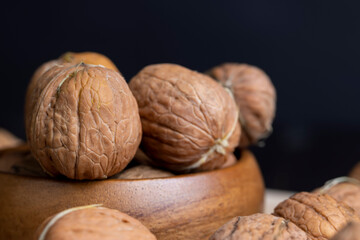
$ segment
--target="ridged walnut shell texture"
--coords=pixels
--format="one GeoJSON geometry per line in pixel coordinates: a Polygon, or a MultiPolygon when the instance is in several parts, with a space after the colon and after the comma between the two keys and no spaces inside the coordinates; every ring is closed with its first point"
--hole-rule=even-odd
{"type": "Polygon", "coordinates": [[[351,221],[359,222],[360,220],[353,209],[342,203],[337,201],[329,195],[313,193],[302,192],[294,195],[288,199],[280,203],[274,210],[275,215],[279,216],[291,221],[310,235],[312,239],[330,239],[334,234],[351,221]]]}
{"type": "MultiPolygon", "coordinates": [[[[45,83],[38,83],[42,75],[54,67],[69,67],[69,66],[81,63],[96,65],[101,65],[106,68],[118,71],[118,70],[114,63],[110,59],[103,55],[98,53],[92,52],[83,52],[77,53],[71,52],[67,52],[58,58],[47,62],[38,67],[34,73],[28,85],[28,86],[25,98],[25,116],[31,115],[32,100],[37,93],[38,89],[42,89],[42,85],[45,83]]],[[[44,80],[48,80],[48,78],[41,78],[44,80]]]]}
{"type": "MultiPolygon", "coordinates": [[[[50,227],[45,236],[44,240],[62,240],[60,239],[69,240],[73,239],[80,240],[96,240],[100,239],[105,240],[117,240],[115,239],[124,240],[156,240],[156,238],[140,221],[126,214],[114,209],[99,207],[94,207],[90,208],[85,208],[71,211],[59,219],[50,227]]],[[[38,240],[41,233],[52,218],[49,218],[42,224],[38,230],[34,240],[38,240]]]]}
{"type": "Polygon", "coordinates": [[[339,202],[343,202],[354,209],[357,215],[360,217],[360,185],[349,183],[344,182],[333,186],[325,192],[339,202]]]}
{"type": "Polygon", "coordinates": [[[226,154],[233,151],[238,144],[240,133],[240,127],[237,120],[238,110],[232,97],[222,86],[208,76],[174,64],[159,64],[147,66],[130,80],[129,86],[138,102],[143,131],[142,149],[156,165],[176,171],[189,170],[208,170],[220,167],[225,161],[226,154]]]}
{"type": "Polygon", "coordinates": [[[233,94],[240,111],[239,119],[242,126],[242,133],[240,141],[240,147],[246,147],[257,142],[261,139],[265,138],[272,132],[272,123],[275,115],[276,103],[276,91],[269,77],[260,69],[254,66],[245,64],[231,63],[226,63],[213,68],[207,73],[221,83],[225,87],[229,89],[233,94]]]}
{"type": "Polygon", "coordinates": [[[294,224],[283,218],[270,215],[266,214],[257,213],[252,215],[247,216],[235,217],[220,228],[211,236],[209,240],[215,240],[244,239],[281,240],[306,240],[310,239],[305,232],[294,224]]]}
{"type": "Polygon", "coordinates": [[[136,101],[122,76],[118,72],[97,66],[82,64],[68,67],[55,67],[44,73],[39,81],[39,86],[33,96],[31,104],[31,115],[26,118],[27,135],[32,153],[39,162],[45,171],[51,175],[64,175],[72,179],[99,179],[114,175],[123,169],[132,159],[141,140],[141,125],[136,101]]]}

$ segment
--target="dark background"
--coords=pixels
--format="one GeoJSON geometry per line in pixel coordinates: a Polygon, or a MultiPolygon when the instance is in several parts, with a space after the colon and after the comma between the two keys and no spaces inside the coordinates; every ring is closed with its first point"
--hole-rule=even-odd
{"type": "Polygon", "coordinates": [[[359,1],[270,1],[266,0],[244,1],[145,1],[120,1],[116,2],[98,1],[77,2],[73,1],[50,1],[39,4],[29,1],[7,1],[1,7],[0,21],[1,25],[0,42],[1,46],[0,127],[6,128],[20,137],[25,138],[23,119],[24,96],[29,79],[37,67],[44,62],[55,58],[67,51],[96,51],[104,54],[114,61],[127,80],[148,64],[164,62],[178,63],[194,70],[203,71],[223,62],[244,62],[259,66],[267,72],[276,87],[278,96],[277,113],[272,136],[268,139],[264,148],[253,148],[262,169],[267,187],[299,191],[313,189],[328,179],[346,174],[360,158],[360,111],[359,107],[360,97],[360,26],[359,1]]]}

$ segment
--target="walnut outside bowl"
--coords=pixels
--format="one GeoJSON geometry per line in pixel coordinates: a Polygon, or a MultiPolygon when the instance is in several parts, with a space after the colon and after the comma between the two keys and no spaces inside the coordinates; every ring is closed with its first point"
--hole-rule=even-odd
{"type": "Polygon", "coordinates": [[[32,239],[35,231],[42,221],[53,214],[71,207],[93,204],[102,204],[106,207],[120,210],[138,219],[154,233],[158,239],[194,239],[198,240],[206,239],[222,225],[235,216],[242,215],[247,215],[262,211],[264,195],[264,185],[261,173],[255,158],[249,151],[243,151],[241,158],[235,165],[222,169],[199,173],[178,175],[174,177],[151,179],[129,180],[110,179],[99,181],[81,181],[59,180],[43,177],[32,177],[16,175],[0,171],[0,239],[32,239]]]}

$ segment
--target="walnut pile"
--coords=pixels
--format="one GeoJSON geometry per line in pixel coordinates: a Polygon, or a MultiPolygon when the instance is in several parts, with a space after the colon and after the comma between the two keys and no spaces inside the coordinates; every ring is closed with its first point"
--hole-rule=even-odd
{"type": "Polygon", "coordinates": [[[267,214],[258,213],[253,215],[240,217],[235,217],[220,228],[211,236],[209,240],[220,240],[255,239],[274,240],[272,239],[281,240],[306,240],[310,239],[305,232],[294,224],[283,218],[267,214]]]}
{"type": "Polygon", "coordinates": [[[288,199],[282,202],[275,208],[274,213],[276,215],[284,218],[294,223],[310,235],[312,239],[329,239],[350,221],[360,222],[360,220],[353,209],[348,206],[347,205],[337,201],[329,195],[316,193],[301,192],[294,195],[288,199]]]}
{"type": "Polygon", "coordinates": [[[200,171],[209,170],[221,167],[225,162],[227,154],[233,152],[239,141],[240,133],[240,126],[237,119],[239,113],[236,105],[230,93],[225,90],[221,85],[209,77],[175,64],[157,64],[145,67],[130,81],[129,85],[138,103],[143,131],[143,137],[141,145],[142,150],[148,155],[154,165],[177,171],[195,170],[200,171]]]}
{"type": "Polygon", "coordinates": [[[141,124],[137,104],[126,82],[118,72],[99,66],[83,64],[55,66],[42,74],[34,88],[28,103],[28,111],[25,117],[27,138],[32,152],[34,156],[46,172],[53,176],[61,174],[73,179],[104,179],[121,171],[132,159],[141,140],[141,124]]]}
{"type": "Polygon", "coordinates": [[[215,67],[206,73],[222,84],[226,88],[230,90],[233,94],[237,104],[240,109],[239,120],[242,127],[242,133],[240,141],[240,147],[246,147],[257,142],[262,139],[266,138],[272,131],[272,123],[275,115],[276,101],[276,91],[269,77],[260,69],[254,66],[245,64],[231,63],[226,63],[215,67]]]}
{"type": "Polygon", "coordinates": [[[117,239],[122,240],[156,240],[156,237],[140,222],[136,219],[128,215],[117,210],[101,207],[85,206],[66,210],[46,220],[39,228],[34,239],[39,240],[75,239],[78,240],[95,240],[99,239],[106,240],[113,240],[117,239]]]}

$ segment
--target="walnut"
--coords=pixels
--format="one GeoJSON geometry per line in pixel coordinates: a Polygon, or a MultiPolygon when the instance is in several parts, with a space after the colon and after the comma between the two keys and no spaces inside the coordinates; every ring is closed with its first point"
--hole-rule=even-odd
{"type": "Polygon", "coordinates": [[[294,224],[283,218],[270,215],[266,214],[257,213],[249,216],[237,217],[232,219],[220,228],[211,236],[209,240],[242,239],[263,239],[274,240],[272,239],[281,240],[292,240],[310,239],[304,231],[299,228],[294,224]]]}
{"type": "Polygon", "coordinates": [[[12,147],[15,147],[21,144],[23,141],[8,131],[2,128],[0,128],[0,150],[12,147]]]}
{"type": "Polygon", "coordinates": [[[153,178],[170,177],[175,175],[171,173],[170,172],[159,169],[154,168],[150,166],[144,165],[139,165],[134,167],[133,167],[126,170],[114,176],[114,178],[119,179],[146,179],[153,178]]]}
{"type": "Polygon", "coordinates": [[[99,66],[83,64],[79,64],[71,66],[53,67],[42,75],[38,81],[38,86],[34,88],[34,93],[29,101],[29,112],[26,116],[26,133],[32,153],[46,172],[54,176],[61,174],[73,179],[99,179],[114,175],[122,170],[128,164],[135,154],[141,139],[141,125],[136,101],[122,76],[118,72],[99,66]]]}
{"type": "Polygon", "coordinates": [[[68,52],[64,54],[59,58],[59,59],[67,63],[75,64],[83,62],[84,63],[94,65],[100,65],[106,68],[114,70],[118,72],[119,72],[118,68],[115,65],[110,59],[103,55],[95,52],[82,52],[80,53],[68,52]]]}
{"type": "MultiPolygon", "coordinates": [[[[38,91],[42,90],[49,79],[47,78],[41,78],[42,75],[51,69],[55,67],[68,67],[77,64],[82,63],[96,65],[100,65],[113,70],[118,71],[118,70],[112,61],[105,56],[101,54],[93,52],[84,52],[78,53],[68,52],[60,56],[58,59],[49,61],[43,64],[38,68],[37,68],[30,81],[26,92],[25,101],[25,117],[29,117],[32,113],[31,112],[31,103],[34,96],[39,95],[38,91]]],[[[30,126],[26,126],[27,130],[30,126]]],[[[50,71],[53,73],[54,70],[50,71]]]]}
{"type": "Polygon", "coordinates": [[[238,144],[240,133],[240,127],[237,120],[238,112],[236,105],[231,95],[219,84],[209,77],[175,64],[158,64],[145,67],[130,81],[129,86],[138,102],[143,131],[143,139],[140,147],[152,161],[154,165],[177,171],[196,170],[208,170],[218,168],[225,162],[225,156],[232,151],[238,144]]]}
{"type": "Polygon", "coordinates": [[[147,240],[155,240],[156,238],[143,224],[136,219],[128,215],[117,210],[102,207],[98,207],[95,205],[90,205],[68,209],[53,216],[46,220],[39,228],[34,239],[41,240],[70,239],[84,240],[107,239],[136,240],[140,239],[147,240]]]}
{"type": "Polygon", "coordinates": [[[353,222],[349,222],[346,226],[341,229],[331,240],[360,240],[360,223],[353,222]]]}
{"type": "Polygon", "coordinates": [[[318,193],[325,193],[329,195],[339,202],[343,202],[354,209],[357,215],[360,217],[360,181],[359,181],[355,179],[344,177],[340,177],[331,180],[326,183],[323,187],[317,190],[318,193]]]}
{"type": "Polygon", "coordinates": [[[349,174],[349,177],[354,178],[360,181],[360,162],[358,162],[351,170],[349,174]]]}
{"type": "Polygon", "coordinates": [[[269,77],[260,69],[254,66],[245,64],[231,63],[226,63],[213,68],[207,73],[214,78],[233,93],[235,99],[237,104],[240,109],[239,120],[242,127],[242,133],[240,141],[240,147],[246,147],[251,144],[255,144],[260,140],[268,137],[272,130],[272,122],[275,116],[276,100],[276,91],[269,77]]]}
{"type": "Polygon", "coordinates": [[[315,193],[301,192],[292,196],[288,199],[278,204],[274,211],[275,215],[279,216],[291,221],[310,235],[312,239],[329,239],[339,230],[349,222],[354,221],[359,222],[360,220],[353,209],[342,203],[337,201],[329,195],[315,193]]]}
{"type": "Polygon", "coordinates": [[[233,153],[229,153],[226,157],[226,160],[225,163],[220,167],[223,168],[229,167],[233,165],[237,162],[237,160],[234,154],[233,153]]]}

